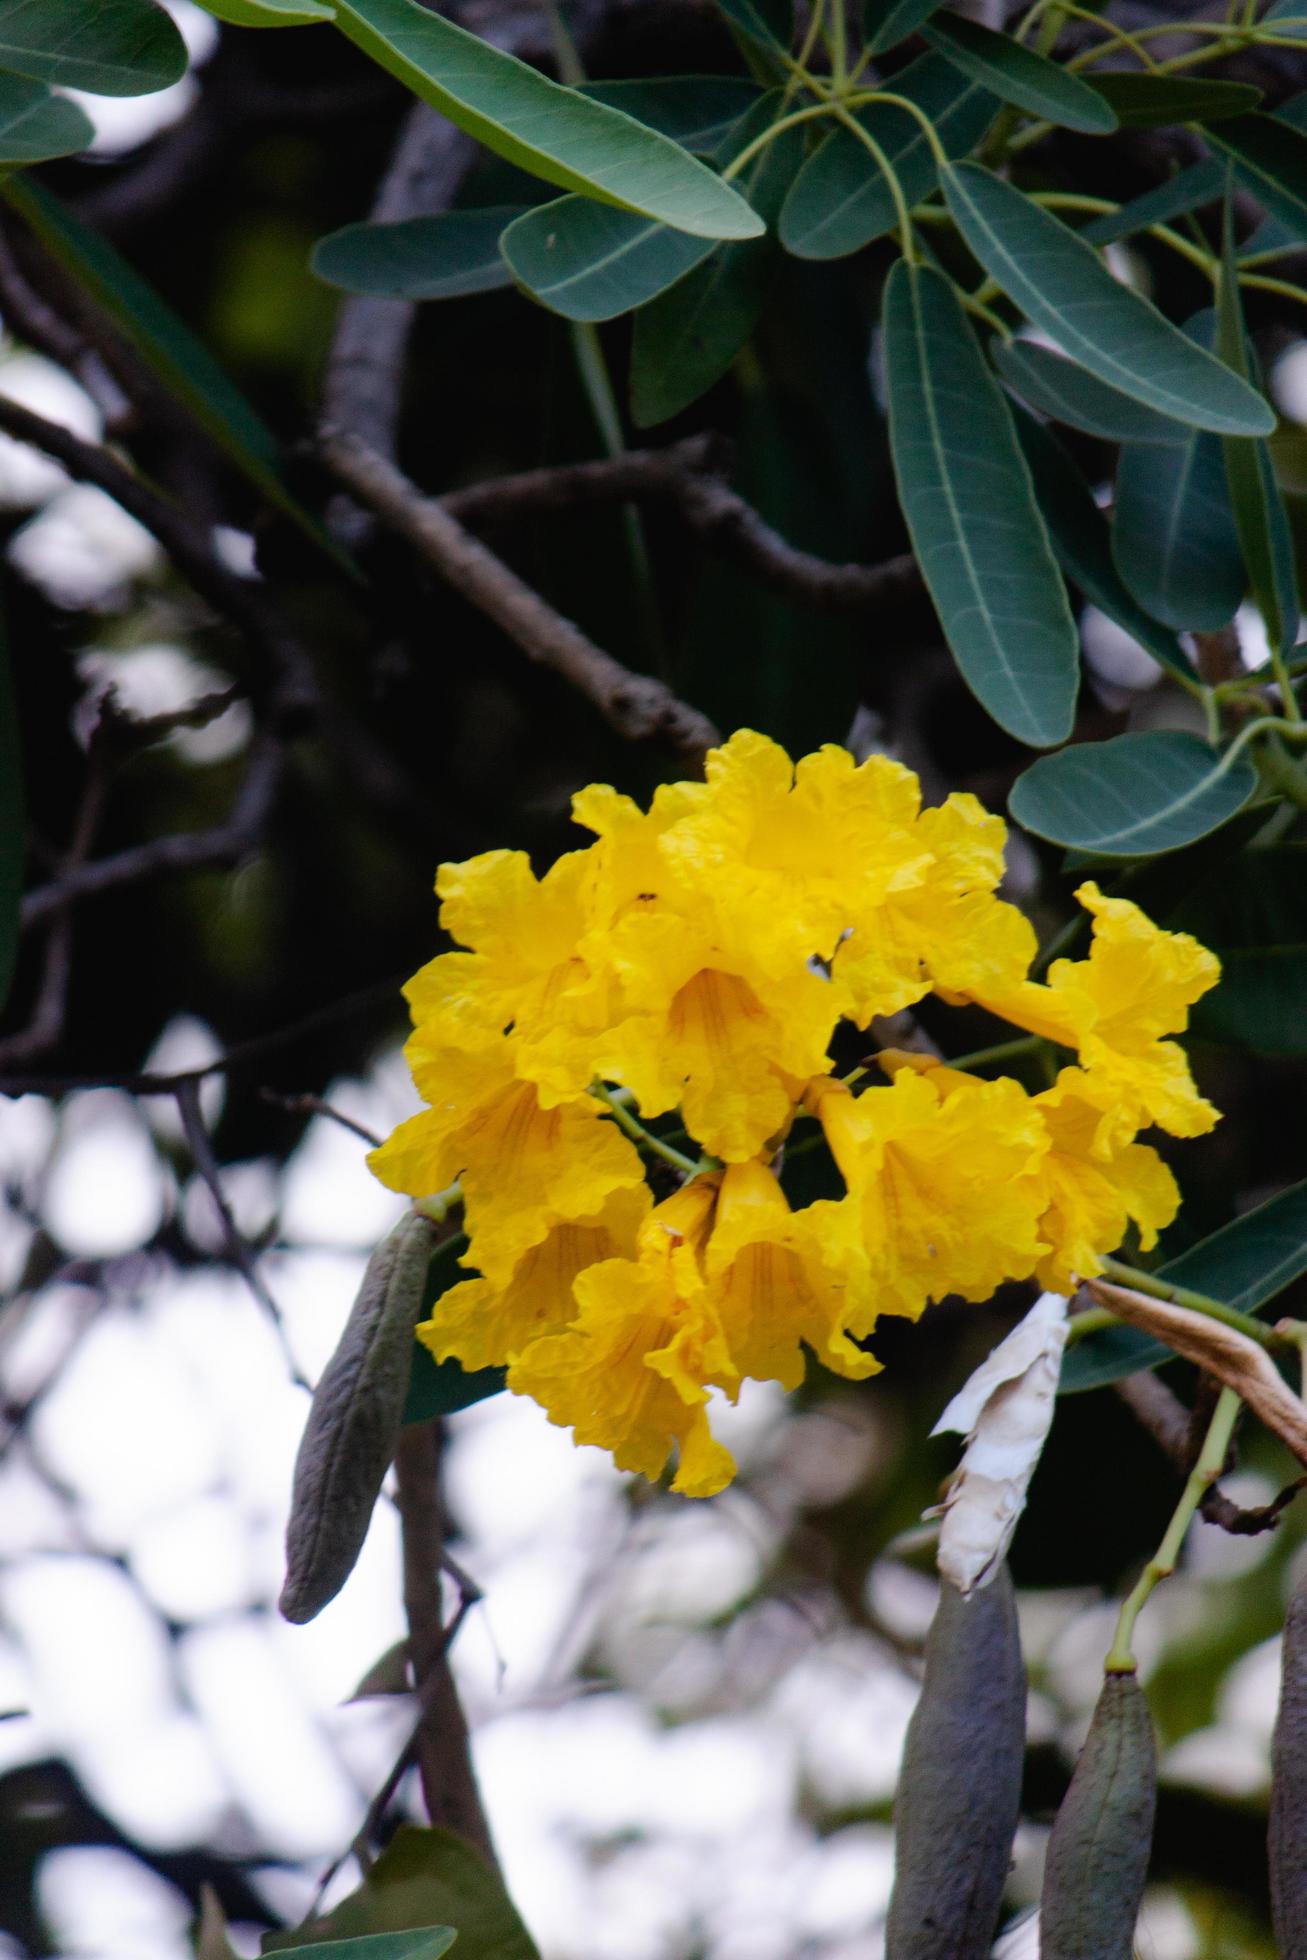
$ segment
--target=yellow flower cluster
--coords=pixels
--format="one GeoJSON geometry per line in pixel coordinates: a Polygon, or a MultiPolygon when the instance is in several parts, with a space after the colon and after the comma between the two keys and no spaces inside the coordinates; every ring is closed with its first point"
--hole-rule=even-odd
{"type": "Polygon", "coordinates": [[[1094,930],[1088,958],[1055,962],[1043,983],[1027,978],[1037,948],[1028,920],[997,894],[1006,827],[965,794],[923,811],[916,777],[894,761],[827,747],[795,764],[773,741],[744,730],[709,757],[705,781],[660,787],[648,813],[604,785],[580,792],[573,813],[596,839],[536,879],[523,853],[497,851],[439,870],[442,925],[463,948],[435,958],[407,988],[415,1026],[406,1052],[426,1106],[370,1157],[388,1186],[421,1198],[460,1180],[474,1276],[448,1290],[419,1332],[438,1358],[508,1368],[508,1384],[626,1467],[656,1478],[677,1449],[676,1489],[702,1496],[722,1488],[735,1467],[707,1425],[710,1389],[735,1396],[744,1377],[798,1384],[806,1345],[831,1369],[859,1378],[879,1366],[861,1345],[882,1313],[914,1316],[945,1294],[984,1299],[1003,1281],[1030,1277],[1062,1291],[1100,1268],[1134,1223],[1146,1248],[1175,1214],[1179,1198],[1169,1170],[1137,1133],[1151,1124],[1191,1137],[1216,1121],[1170,1035],[1218,976],[1217,960],[1191,938],[1158,930],[1133,904],[1080,887],[1094,930]],[[951,1003],[974,1002],[1075,1056],[1043,1093],[892,1051],[879,1058],[889,1082],[857,1092],[831,1074],[830,1040],[842,1019],[863,1027],[935,992],[951,1003]],[[845,1193],[793,1211],[777,1177],[778,1151],[798,1116],[818,1119],[845,1193]],[[632,1132],[675,1109],[706,1160],[672,1195],[655,1205],[632,1132]]]}

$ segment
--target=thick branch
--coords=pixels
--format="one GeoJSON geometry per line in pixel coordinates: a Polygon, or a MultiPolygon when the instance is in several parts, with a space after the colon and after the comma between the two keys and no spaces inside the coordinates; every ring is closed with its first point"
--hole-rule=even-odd
{"type": "Polygon", "coordinates": [[[400,535],[407,537],[463,596],[498,624],[531,659],[553,670],[591,701],[618,732],[630,740],[661,739],[695,762],[720,738],[707,717],[675,696],[660,680],[631,672],[590,640],[463,526],[440,501],[426,496],[386,458],[346,431],[325,429],[321,439],[322,455],[344,485],[400,535]]]}

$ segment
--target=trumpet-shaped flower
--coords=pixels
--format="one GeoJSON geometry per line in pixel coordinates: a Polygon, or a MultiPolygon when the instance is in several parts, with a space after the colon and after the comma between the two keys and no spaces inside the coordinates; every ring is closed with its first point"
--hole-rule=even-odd
{"type": "Polygon", "coordinates": [[[1050,968],[1047,985],[1025,981],[1007,993],[975,988],[971,996],[1012,1022],[1078,1052],[1086,1077],[1082,1091],[1102,1112],[1095,1147],[1106,1152],[1152,1122],[1183,1138],[1203,1134],[1214,1126],[1218,1113],[1197,1092],[1183,1050],[1161,1037],[1186,1027],[1188,1008],[1217,982],[1221,970],[1215,956],[1188,935],[1163,931],[1130,901],[1105,896],[1089,881],[1075,894],[1094,919],[1092,948],[1085,961],[1059,960],[1050,968]]]}
{"type": "Polygon", "coordinates": [[[653,1201],[643,1183],[638,1189],[620,1188],[611,1193],[596,1216],[551,1224],[543,1238],[522,1254],[505,1284],[498,1284],[482,1275],[456,1284],[440,1297],[431,1318],[417,1327],[418,1335],[440,1362],[454,1357],[467,1371],[511,1363],[543,1336],[563,1331],[578,1312],[572,1291],[577,1278],[589,1265],[634,1254],[637,1229],[653,1201]]]}
{"type": "Polygon", "coordinates": [[[1172,1222],[1179,1208],[1179,1192],[1170,1170],[1151,1146],[1120,1140],[1105,1154],[1100,1141],[1102,1106],[1086,1091],[1089,1085],[1082,1069],[1062,1069],[1056,1084],[1033,1099],[1047,1127],[1051,1146],[1043,1166],[1047,1206],[1038,1226],[1050,1249],[1036,1269],[1036,1278],[1045,1289],[1069,1294],[1077,1282],[1103,1271],[1103,1258],[1120,1247],[1131,1220],[1137,1225],[1143,1250],[1155,1246],[1159,1231],[1172,1222]]]}
{"type": "Polygon", "coordinates": [[[858,1273],[848,1325],[857,1336],[869,1333],[879,1311],[917,1318],[928,1302],[955,1292],[972,1299],[986,1298],[1002,1281],[1030,1276],[1047,1248],[1037,1228],[1043,1206],[1041,1169],[1048,1142],[1043,1123],[1019,1084],[1005,1077],[989,1083],[938,1069],[923,1074],[904,1067],[888,1088],[872,1088],[855,1099],[844,1086],[827,1078],[809,1086],[808,1096],[848,1189],[844,1200],[820,1202],[809,1209],[815,1226],[829,1234],[851,1276],[858,1273]]]}
{"type": "Polygon", "coordinates": [[[700,1177],[656,1209],[642,1227],[638,1260],[613,1259],[589,1266],[574,1281],[579,1313],[567,1331],[537,1340],[509,1367],[508,1386],[541,1402],[552,1422],[573,1428],[576,1441],[610,1449],[617,1465],[657,1479],[675,1447],[680,1455],[672,1488],[691,1496],[709,1496],[724,1487],[735,1471],[732,1457],[711,1435],[706,1412],[710,1382],[734,1385],[735,1370],[721,1329],[708,1300],[699,1260],[717,1201],[717,1179],[700,1177]]]}
{"type": "Polygon", "coordinates": [[[420,1080],[439,1080],[444,1090],[441,1100],[404,1123],[367,1160],[376,1175],[391,1188],[419,1196],[438,1191],[460,1178],[474,1262],[486,1281],[507,1286],[522,1255],[541,1242],[555,1225],[599,1219],[614,1191],[641,1189],[645,1179],[639,1153],[592,1101],[543,1107],[535,1085],[515,1078],[507,1044],[501,1041],[473,1050],[451,1049],[438,1056],[422,1056],[420,1080]]]}

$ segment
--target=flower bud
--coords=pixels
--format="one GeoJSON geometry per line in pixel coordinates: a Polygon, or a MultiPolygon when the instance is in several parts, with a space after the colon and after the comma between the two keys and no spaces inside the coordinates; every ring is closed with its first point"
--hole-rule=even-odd
{"type": "Polygon", "coordinates": [[[1105,1678],[1086,1741],[1054,1825],[1046,1863],[1041,1906],[1041,1960],[1132,1960],[1135,1928],[1147,1873],[1156,1804],[1156,1765],[1154,1733],[1146,1699],[1133,1673],[1109,1673],[1105,1678]]]}

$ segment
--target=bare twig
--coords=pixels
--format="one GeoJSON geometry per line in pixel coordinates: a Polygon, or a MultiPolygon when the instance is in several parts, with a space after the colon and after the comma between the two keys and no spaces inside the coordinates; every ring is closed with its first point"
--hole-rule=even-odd
{"type": "Polygon", "coordinates": [[[696,437],[660,451],[631,451],[613,458],[524,472],[451,492],[441,499],[446,510],[465,523],[479,525],[528,512],[562,512],[620,501],[672,504],[687,524],[716,549],[784,598],[836,611],[876,609],[919,595],[924,589],[915,559],[906,552],[876,565],[838,564],[792,546],[725,480],[710,438],[696,437]]]}
{"type": "MultiPolygon", "coordinates": [[[[1116,1392],[1181,1475],[1189,1475],[1195,1459],[1192,1413],[1154,1371],[1142,1370],[1115,1383],[1116,1392]]],[[[1284,1510],[1307,1484],[1306,1476],[1283,1488],[1271,1502],[1263,1506],[1241,1507],[1215,1486],[1205,1493],[1200,1508],[1202,1517],[1232,1535],[1254,1535],[1276,1528],[1284,1510]]]]}
{"type": "Polygon", "coordinates": [[[23,928],[86,897],[168,872],[191,871],[236,863],[257,845],[266,822],[284,763],[283,745],[275,737],[265,736],[255,741],[246,775],[228,819],[206,831],[169,835],[128,849],[112,857],[70,867],[25,897],[20,914],[23,928]]]}
{"type": "Polygon", "coordinates": [[[265,1087],[259,1091],[260,1100],[291,1113],[320,1115],[335,1122],[372,1147],[378,1147],[382,1140],[378,1135],[320,1097],[312,1094],[284,1094],[265,1087]]]}
{"type": "Polygon", "coordinates": [[[697,761],[721,738],[707,717],[675,696],[660,680],[631,672],[593,642],[460,524],[438,500],[426,496],[386,458],[345,430],[324,429],[321,440],[322,455],[343,483],[400,534],[408,538],[463,596],[494,620],[533,660],[552,669],[593,702],[608,722],[629,740],[663,739],[689,760],[697,761]]]}

